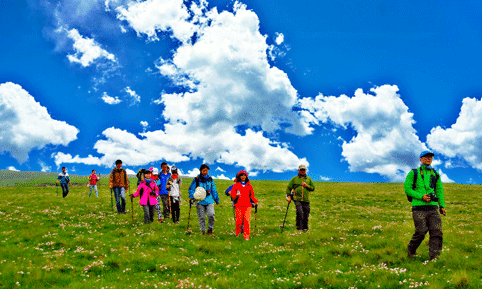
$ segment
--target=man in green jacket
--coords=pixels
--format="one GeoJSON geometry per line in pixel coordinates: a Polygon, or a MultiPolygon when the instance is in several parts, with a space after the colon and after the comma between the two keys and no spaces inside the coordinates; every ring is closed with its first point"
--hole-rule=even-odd
{"type": "Polygon", "coordinates": [[[298,175],[292,178],[289,183],[287,187],[287,201],[290,202],[294,200],[296,207],[296,225],[298,230],[301,231],[301,230],[306,231],[308,230],[308,221],[310,210],[310,205],[309,200],[310,192],[314,191],[315,188],[312,179],[306,175],[306,166],[302,164],[299,167],[298,171],[298,175]]]}
{"type": "Polygon", "coordinates": [[[434,154],[429,151],[425,151],[420,154],[421,167],[416,169],[416,176],[413,169],[408,174],[404,184],[405,191],[412,205],[412,214],[415,227],[415,231],[408,245],[408,256],[411,257],[416,254],[416,250],[422,242],[427,232],[429,232],[429,256],[430,260],[437,259],[441,252],[443,239],[442,226],[441,218],[438,209],[438,205],[440,205],[440,213],[446,215],[444,200],[442,183],[439,175],[431,166],[434,154]]]}

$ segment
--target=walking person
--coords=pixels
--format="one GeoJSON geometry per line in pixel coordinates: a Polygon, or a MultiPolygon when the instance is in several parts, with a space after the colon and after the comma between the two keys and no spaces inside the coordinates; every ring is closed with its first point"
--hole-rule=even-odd
{"type": "Polygon", "coordinates": [[[62,189],[63,194],[63,198],[64,198],[68,195],[69,191],[69,185],[71,185],[70,177],[69,176],[67,172],[65,167],[62,167],[62,172],[60,173],[59,174],[57,179],[56,182],[58,184],[60,179],[60,185],[62,189]]]}
{"type": "Polygon", "coordinates": [[[182,201],[182,196],[180,190],[182,184],[182,180],[178,173],[177,169],[174,165],[171,169],[171,175],[167,182],[166,186],[169,192],[170,196],[171,211],[172,219],[174,223],[179,223],[180,213],[180,205],[182,201]]]}
{"type": "Polygon", "coordinates": [[[308,231],[308,222],[310,211],[310,202],[309,198],[311,192],[315,190],[314,184],[311,178],[307,176],[306,171],[307,170],[305,165],[301,164],[298,169],[298,175],[292,178],[288,184],[286,192],[287,192],[287,201],[289,202],[294,201],[296,208],[296,226],[298,231],[308,231]]]}
{"type": "Polygon", "coordinates": [[[117,210],[119,214],[123,214],[127,213],[125,212],[126,202],[125,193],[128,188],[129,184],[127,173],[122,167],[122,161],[117,159],[116,163],[116,167],[111,171],[109,179],[109,188],[114,190],[115,197],[117,210]]]}
{"type": "Polygon", "coordinates": [[[443,240],[442,223],[438,205],[440,206],[440,213],[445,215],[446,213],[444,201],[443,186],[439,175],[431,165],[433,160],[434,153],[429,151],[423,151],[420,155],[421,166],[410,171],[407,176],[404,185],[405,192],[412,206],[412,215],[415,227],[415,231],[408,245],[408,257],[413,257],[416,253],[416,251],[424,239],[427,232],[429,232],[429,256],[430,260],[437,259],[441,253],[443,240]]]}
{"type": "Polygon", "coordinates": [[[93,188],[95,191],[96,196],[98,199],[98,194],[97,183],[99,180],[99,179],[95,173],[97,172],[94,170],[92,170],[92,174],[90,175],[89,176],[89,188],[90,186],[89,199],[91,196],[93,188]]]}
{"type": "Polygon", "coordinates": [[[244,232],[243,234],[244,240],[249,240],[250,232],[251,208],[251,201],[257,206],[258,202],[254,195],[254,191],[249,181],[247,172],[243,170],[237,174],[236,180],[236,184],[233,185],[231,192],[231,198],[233,199],[233,203],[235,207],[236,225],[236,236],[240,235],[243,225],[244,232]]]}
{"type": "Polygon", "coordinates": [[[169,193],[167,189],[167,182],[171,175],[168,170],[167,163],[163,162],[161,165],[161,171],[156,182],[159,189],[159,202],[157,206],[156,206],[159,222],[163,222],[162,218],[169,219],[170,210],[169,203],[169,193]],[[161,213],[161,201],[162,203],[162,216],[161,213]]]}
{"type": "Polygon", "coordinates": [[[194,194],[197,187],[202,187],[206,192],[206,197],[203,199],[198,201],[196,205],[197,212],[198,216],[200,229],[203,234],[207,233],[206,232],[206,223],[205,219],[207,214],[208,219],[208,223],[207,234],[213,235],[215,217],[214,204],[219,205],[219,198],[214,181],[208,174],[209,170],[209,166],[203,163],[200,168],[200,174],[194,178],[188,190],[189,192],[189,197],[190,201],[194,201],[194,194]]]}
{"type": "Polygon", "coordinates": [[[140,196],[140,204],[143,208],[144,214],[144,223],[147,224],[153,222],[155,213],[155,207],[158,203],[157,196],[158,198],[159,190],[155,182],[151,178],[152,173],[149,169],[144,172],[144,179],[140,183],[135,193],[130,195],[131,199],[135,198],[140,196]]]}

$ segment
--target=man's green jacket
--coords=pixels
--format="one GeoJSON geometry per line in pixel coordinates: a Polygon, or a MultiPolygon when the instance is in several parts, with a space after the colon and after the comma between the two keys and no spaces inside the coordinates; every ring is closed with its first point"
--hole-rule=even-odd
{"type": "Polygon", "coordinates": [[[431,174],[436,174],[422,165],[421,167],[417,169],[417,174],[418,174],[416,182],[415,189],[412,189],[414,174],[413,170],[410,171],[407,176],[404,185],[405,192],[407,195],[412,197],[412,206],[439,205],[444,208],[445,208],[443,192],[443,187],[440,176],[436,183],[435,190],[430,187],[430,178],[431,174]],[[429,194],[434,192],[439,199],[438,203],[433,201],[429,202],[422,201],[422,199],[425,194],[429,194]],[[423,179],[422,176],[421,171],[423,171],[423,179]]]}
{"type": "Polygon", "coordinates": [[[315,188],[312,179],[306,175],[303,176],[303,178],[299,175],[292,178],[289,183],[286,190],[287,194],[287,195],[291,195],[291,192],[294,188],[294,194],[292,198],[292,200],[309,202],[310,192],[314,191],[315,188]],[[300,185],[304,182],[303,181],[308,185],[307,187],[303,187],[300,185]]]}

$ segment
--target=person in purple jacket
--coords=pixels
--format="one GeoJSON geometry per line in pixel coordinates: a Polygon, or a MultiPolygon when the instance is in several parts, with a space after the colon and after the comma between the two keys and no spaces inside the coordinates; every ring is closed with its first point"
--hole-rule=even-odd
{"type": "Polygon", "coordinates": [[[148,170],[144,174],[145,179],[141,181],[135,193],[130,195],[131,199],[140,196],[140,204],[143,208],[144,212],[144,223],[147,224],[153,222],[154,218],[155,211],[155,207],[158,203],[157,198],[159,194],[159,190],[157,186],[154,181],[151,181],[151,176],[152,172],[148,170]]]}

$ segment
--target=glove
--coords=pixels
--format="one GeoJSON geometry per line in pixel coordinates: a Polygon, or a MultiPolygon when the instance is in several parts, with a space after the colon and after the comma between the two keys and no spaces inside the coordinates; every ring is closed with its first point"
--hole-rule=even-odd
{"type": "Polygon", "coordinates": [[[133,196],[135,195],[131,194],[128,196],[132,199],[135,197],[133,196]]]}

